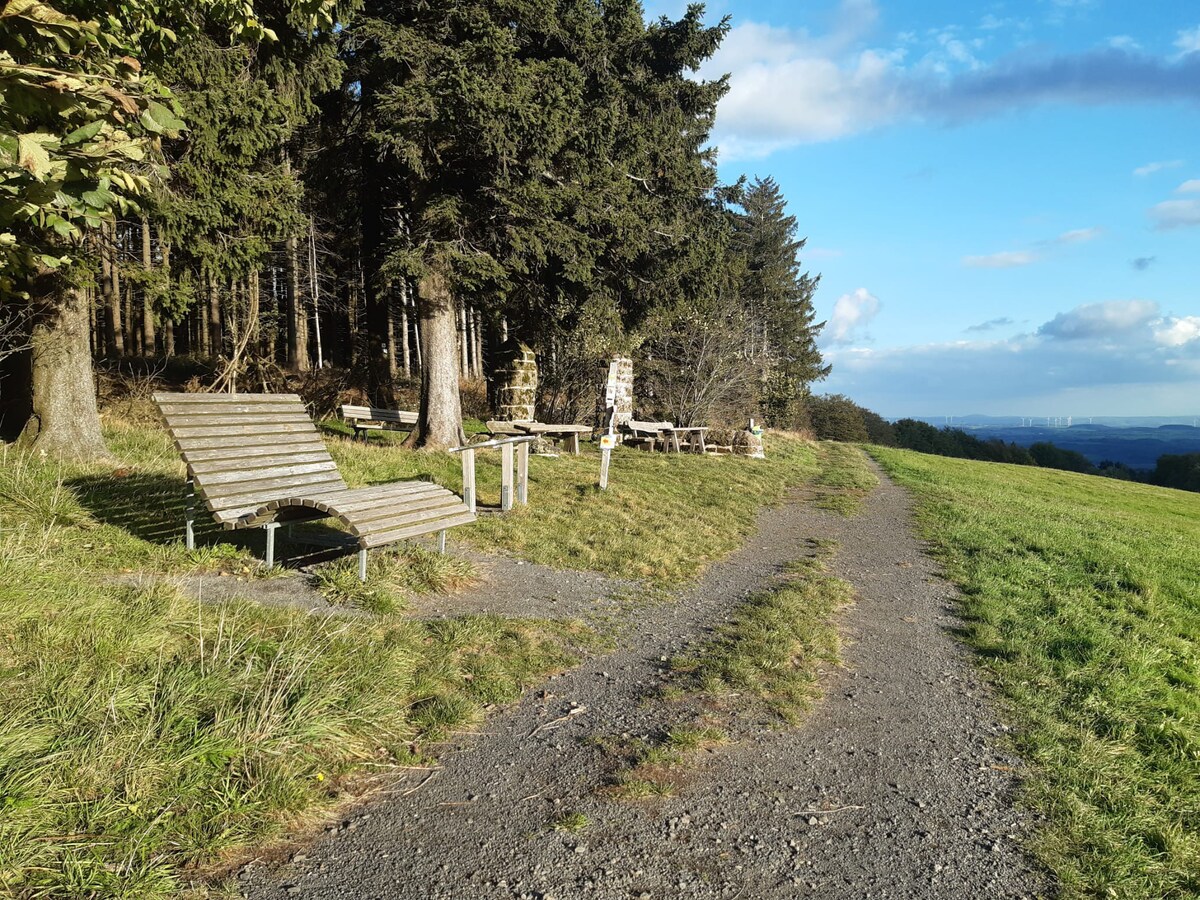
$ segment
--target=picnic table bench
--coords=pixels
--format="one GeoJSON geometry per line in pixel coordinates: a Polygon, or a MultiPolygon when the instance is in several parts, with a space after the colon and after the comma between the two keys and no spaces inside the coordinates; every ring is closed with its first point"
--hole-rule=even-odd
{"type": "Polygon", "coordinates": [[[591,426],[574,424],[554,424],[531,421],[509,421],[489,420],[486,424],[488,433],[493,436],[529,435],[546,438],[565,445],[566,450],[574,455],[580,455],[580,435],[591,434],[593,430],[591,426]]]}
{"type": "Polygon", "coordinates": [[[351,489],[345,483],[298,394],[217,394],[155,393],[154,398],[187,468],[186,545],[194,549],[195,496],[199,495],[217,523],[228,529],[263,528],[266,532],[266,566],[274,566],[274,533],[280,524],[334,517],[342,521],[359,548],[359,578],[366,579],[367,550],[425,534],[438,533],[438,549],[444,552],[446,529],[476,520],[475,512],[450,490],[428,481],[404,481],[351,489]]]}
{"type": "Polygon", "coordinates": [[[705,434],[709,429],[705,427],[679,427],[668,421],[652,422],[631,419],[622,426],[625,432],[625,443],[642,446],[649,450],[660,449],[664,452],[668,450],[678,453],[686,449],[693,452],[704,453],[706,449],[705,434]]]}
{"type": "Polygon", "coordinates": [[[416,426],[419,416],[414,412],[348,404],[343,404],[340,409],[341,417],[350,424],[356,438],[361,436],[364,440],[370,431],[388,428],[405,431],[410,431],[416,426]]]}

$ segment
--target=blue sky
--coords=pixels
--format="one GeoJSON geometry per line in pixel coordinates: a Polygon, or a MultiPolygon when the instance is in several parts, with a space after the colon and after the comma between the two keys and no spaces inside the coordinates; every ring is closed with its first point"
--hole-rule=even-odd
{"type": "MultiPolygon", "coordinates": [[[[731,74],[731,91],[720,107],[715,135],[724,180],[744,174],[776,177],[809,243],[801,259],[823,278],[816,298],[818,315],[829,322],[820,342],[835,371],[822,389],[844,393],[884,414],[1191,415],[1200,413],[1200,3],[1111,0],[1037,0],[968,4],[943,0],[851,0],[799,3],[764,0],[720,0],[707,6],[710,20],[729,14],[733,29],[703,77],[731,74]]],[[[649,14],[679,15],[684,3],[650,2],[649,14]]]]}

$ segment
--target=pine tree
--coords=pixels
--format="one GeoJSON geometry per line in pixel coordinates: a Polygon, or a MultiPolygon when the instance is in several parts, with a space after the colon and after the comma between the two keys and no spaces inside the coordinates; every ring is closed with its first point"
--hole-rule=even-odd
{"type": "Polygon", "coordinates": [[[824,323],[816,323],[812,298],[820,279],[803,272],[798,256],[807,239],[797,239],[797,218],[786,213],[786,201],[777,183],[771,178],[753,180],[740,197],[741,213],[735,215],[736,245],[746,264],[740,287],[741,298],[754,325],[748,355],[762,361],[764,378],[763,409],[769,425],[789,426],[798,402],[808,393],[809,385],[826,377],[831,367],[824,362],[815,340],[824,323]]]}

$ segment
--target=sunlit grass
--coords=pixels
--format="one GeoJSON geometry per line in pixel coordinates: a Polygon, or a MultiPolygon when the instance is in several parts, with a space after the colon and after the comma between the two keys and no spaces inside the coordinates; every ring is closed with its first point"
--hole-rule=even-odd
{"type": "Polygon", "coordinates": [[[1018,725],[1017,747],[1032,764],[1024,796],[1048,818],[1036,850],[1060,882],[1063,897],[1188,898],[1200,896],[1200,495],[1057,471],[950,459],[879,448],[874,452],[892,476],[917,493],[923,532],[961,590],[968,640],[977,648],[1018,725]]]}

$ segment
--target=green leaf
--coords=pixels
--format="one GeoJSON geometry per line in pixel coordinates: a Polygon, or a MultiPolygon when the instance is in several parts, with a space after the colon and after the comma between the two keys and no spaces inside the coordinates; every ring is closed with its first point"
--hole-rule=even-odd
{"type": "MultiPolygon", "coordinates": [[[[156,101],[151,101],[147,111],[150,116],[159,127],[151,130],[158,132],[165,132],[171,135],[186,130],[187,125],[166,106],[156,101]]],[[[143,114],[143,124],[145,115],[143,114]]]]}
{"type": "Polygon", "coordinates": [[[42,180],[52,167],[49,152],[36,140],[34,135],[17,135],[18,150],[17,159],[18,166],[27,169],[37,180],[42,180]]]}
{"type": "Polygon", "coordinates": [[[144,128],[151,133],[158,134],[162,133],[164,129],[152,115],[149,109],[142,112],[139,120],[144,128]]]}
{"type": "Polygon", "coordinates": [[[112,204],[115,199],[115,195],[110,191],[102,189],[86,191],[81,194],[81,199],[91,207],[97,210],[104,211],[112,204]]]}
{"type": "Polygon", "coordinates": [[[103,120],[99,119],[98,120],[88,123],[76,129],[63,138],[62,142],[64,146],[82,143],[91,139],[97,135],[105,124],[103,120]]]}

